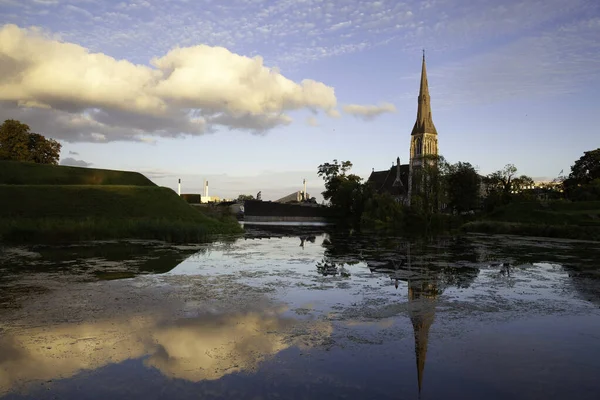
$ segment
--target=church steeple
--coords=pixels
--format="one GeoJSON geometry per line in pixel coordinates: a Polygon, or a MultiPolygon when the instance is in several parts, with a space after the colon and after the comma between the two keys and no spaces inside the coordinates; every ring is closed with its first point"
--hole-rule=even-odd
{"type": "Polygon", "coordinates": [[[432,120],[427,75],[426,69],[425,54],[424,49],[423,51],[422,68],[419,94],[418,99],[418,103],[417,118],[414,126],[411,135],[424,134],[424,133],[437,134],[437,132],[432,120]]]}

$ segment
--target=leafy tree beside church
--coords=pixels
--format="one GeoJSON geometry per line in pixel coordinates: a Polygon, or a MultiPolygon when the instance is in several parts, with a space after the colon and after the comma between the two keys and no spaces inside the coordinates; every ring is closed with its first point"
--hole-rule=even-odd
{"type": "Polygon", "coordinates": [[[600,148],[595,150],[584,152],[584,155],[577,160],[571,168],[571,172],[569,176],[563,183],[567,197],[572,200],[600,200],[600,148]]]}
{"type": "Polygon", "coordinates": [[[53,139],[46,138],[41,134],[30,132],[30,127],[16,120],[6,120],[0,127],[0,160],[6,160],[30,162],[45,164],[52,164],[57,165],[60,157],[61,144],[53,139]]]}
{"type": "Polygon", "coordinates": [[[338,160],[333,160],[333,163],[326,163],[319,165],[317,174],[325,180],[325,190],[322,194],[324,199],[330,202],[331,206],[343,220],[356,224],[360,220],[364,207],[365,198],[367,195],[368,187],[360,182],[363,180],[358,175],[348,173],[352,167],[351,161],[343,161],[339,164],[338,160]]]}
{"type": "Polygon", "coordinates": [[[466,212],[480,208],[480,189],[481,179],[475,168],[469,162],[459,162],[448,166],[448,170],[445,179],[445,188],[447,196],[447,207],[459,213],[466,212]]]}

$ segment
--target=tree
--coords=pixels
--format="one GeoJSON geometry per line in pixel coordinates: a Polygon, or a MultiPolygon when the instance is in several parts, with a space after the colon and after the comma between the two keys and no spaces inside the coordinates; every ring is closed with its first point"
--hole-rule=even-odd
{"type": "Polygon", "coordinates": [[[429,155],[424,156],[422,165],[418,168],[413,169],[412,174],[412,187],[411,206],[412,210],[425,216],[429,217],[434,214],[438,214],[441,210],[443,205],[446,201],[446,193],[444,185],[444,178],[447,174],[448,170],[448,165],[443,156],[429,155]]]}
{"type": "Polygon", "coordinates": [[[517,178],[514,178],[512,184],[511,192],[517,191],[518,192],[525,190],[530,189],[534,186],[534,182],[532,178],[528,176],[524,175],[522,175],[517,178]]]}
{"type": "Polygon", "coordinates": [[[596,150],[584,152],[584,155],[578,160],[575,163],[571,168],[571,172],[568,178],[578,184],[587,184],[596,179],[600,179],[600,148],[596,149],[596,150]]]}
{"type": "Polygon", "coordinates": [[[30,127],[15,120],[6,120],[0,127],[0,160],[25,161],[29,161],[29,135],[30,127]]]}
{"type": "Polygon", "coordinates": [[[254,200],[254,196],[252,195],[240,194],[236,200],[241,202],[247,200],[254,200]]]}
{"type": "Polygon", "coordinates": [[[29,161],[37,163],[58,165],[61,147],[61,144],[53,139],[48,139],[41,135],[36,133],[30,133],[29,138],[29,161]]]}
{"type": "Polygon", "coordinates": [[[27,125],[15,120],[6,120],[0,127],[0,160],[7,160],[31,162],[46,164],[58,164],[61,148],[61,144],[54,140],[45,138],[43,135],[30,132],[30,127],[27,125]]]}
{"type": "Polygon", "coordinates": [[[343,183],[348,180],[356,180],[357,177],[359,182],[360,180],[359,176],[353,175],[346,176],[346,174],[352,167],[352,163],[349,161],[343,161],[340,165],[337,159],[333,159],[333,164],[327,163],[319,165],[317,174],[324,179],[326,190],[322,194],[325,200],[331,200],[335,195],[343,183]]]}
{"type": "Polygon", "coordinates": [[[568,198],[575,201],[596,200],[600,200],[600,148],[595,150],[584,152],[584,155],[578,160],[574,164],[571,168],[571,172],[568,178],[563,183],[564,190],[568,198]]]}
{"type": "Polygon", "coordinates": [[[469,162],[460,162],[448,166],[448,172],[445,179],[448,207],[458,212],[463,212],[472,210],[478,207],[480,199],[480,178],[474,167],[469,162]]]}
{"type": "Polygon", "coordinates": [[[489,193],[494,192],[501,193],[506,196],[507,196],[511,193],[512,189],[513,180],[517,172],[517,168],[512,164],[507,164],[503,169],[492,173],[488,175],[485,179],[486,188],[489,193]]]}
{"type": "Polygon", "coordinates": [[[484,200],[484,205],[487,211],[493,210],[496,206],[506,204],[510,201],[510,195],[512,188],[513,180],[518,169],[512,164],[507,164],[503,169],[492,173],[486,176],[483,180],[486,193],[486,196],[484,200]]]}
{"type": "Polygon", "coordinates": [[[392,196],[387,193],[379,194],[374,193],[373,195],[368,197],[365,202],[364,211],[361,218],[361,226],[368,228],[402,229],[404,221],[404,209],[403,205],[395,200],[392,196]]]}
{"type": "Polygon", "coordinates": [[[486,191],[486,197],[484,203],[485,207],[489,212],[499,205],[505,205],[509,203],[513,197],[513,193],[522,191],[532,187],[534,183],[533,179],[528,176],[524,175],[517,176],[517,168],[512,164],[507,164],[503,169],[488,175],[484,178],[484,182],[486,191]]]}
{"type": "Polygon", "coordinates": [[[340,217],[357,225],[364,209],[365,198],[368,194],[370,189],[365,185],[361,183],[362,179],[356,175],[347,173],[351,168],[353,164],[349,161],[344,161],[340,164],[337,160],[333,160],[333,163],[325,163],[318,166],[318,175],[324,179],[325,183],[325,190],[322,194],[325,200],[330,201],[331,207],[335,209],[340,217]]]}

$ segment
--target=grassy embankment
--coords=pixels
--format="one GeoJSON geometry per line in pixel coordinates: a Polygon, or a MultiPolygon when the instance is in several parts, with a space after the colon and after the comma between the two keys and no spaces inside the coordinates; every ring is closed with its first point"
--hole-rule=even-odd
{"type": "Polygon", "coordinates": [[[154,239],[176,242],[196,242],[206,240],[210,235],[240,232],[240,226],[234,218],[225,217],[217,219],[207,215],[189,205],[170,189],[157,186],[141,174],[130,172],[0,161],[0,240],[16,242],[46,242],[125,238],[154,239]]]}
{"type": "Polygon", "coordinates": [[[480,220],[469,222],[462,226],[462,230],[470,232],[509,234],[533,236],[553,237],[594,240],[600,240],[600,201],[587,202],[554,201],[546,203],[533,202],[516,202],[500,208],[491,213],[484,215],[480,220]]]}

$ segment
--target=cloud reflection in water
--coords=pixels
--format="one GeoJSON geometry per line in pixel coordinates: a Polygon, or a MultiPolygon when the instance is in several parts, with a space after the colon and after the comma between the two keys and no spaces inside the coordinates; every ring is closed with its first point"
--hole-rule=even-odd
{"type": "Polygon", "coordinates": [[[93,370],[110,364],[143,357],[145,365],[156,368],[166,376],[196,382],[203,380],[214,380],[230,373],[255,370],[261,361],[291,346],[311,347],[331,335],[332,327],[328,322],[302,321],[281,316],[286,308],[271,308],[265,310],[218,314],[208,313],[196,317],[171,321],[150,316],[142,316],[78,324],[65,324],[52,327],[35,327],[22,330],[11,336],[0,338],[0,395],[32,381],[61,379],[71,377],[84,370],[93,370]]]}

